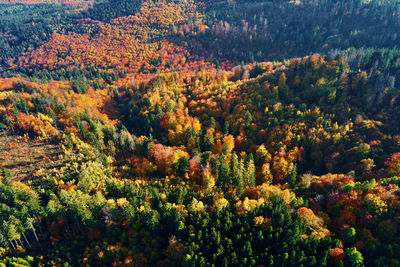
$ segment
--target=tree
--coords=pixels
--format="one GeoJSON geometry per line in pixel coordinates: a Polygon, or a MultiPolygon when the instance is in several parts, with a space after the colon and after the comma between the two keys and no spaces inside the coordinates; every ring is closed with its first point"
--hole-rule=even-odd
{"type": "Polygon", "coordinates": [[[288,182],[291,188],[293,188],[295,186],[297,179],[297,165],[295,164],[293,168],[288,177],[288,182]]]}
{"type": "Polygon", "coordinates": [[[83,165],[79,174],[78,179],[79,180],[77,186],[80,189],[84,192],[89,193],[100,189],[107,179],[107,177],[103,170],[97,162],[88,162],[83,165]]]}
{"type": "Polygon", "coordinates": [[[214,140],[213,131],[212,131],[209,129],[207,129],[207,131],[205,135],[204,136],[202,144],[203,146],[204,151],[206,151],[210,150],[212,145],[214,144],[214,140]]]}
{"type": "Polygon", "coordinates": [[[251,153],[248,157],[246,165],[246,169],[244,175],[243,175],[245,183],[245,186],[248,187],[254,186],[256,182],[256,170],[252,154],[251,153]]]}
{"type": "Polygon", "coordinates": [[[232,152],[235,146],[235,141],[233,136],[232,135],[228,135],[223,138],[223,152],[224,154],[228,154],[232,152]]]}
{"type": "Polygon", "coordinates": [[[229,130],[230,126],[228,121],[225,121],[223,127],[223,132],[226,136],[227,135],[229,134],[229,130]]]}
{"type": "Polygon", "coordinates": [[[388,166],[388,169],[389,175],[393,175],[400,176],[400,152],[399,152],[391,155],[389,159],[385,162],[386,166],[388,166]]]}
{"type": "Polygon", "coordinates": [[[245,120],[244,120],[246,128],[247,127],[249,127],[252,121],[252,116],[250,112],[248,111],[246,111],[245,116],[245,120]]]}
{"type": "Polygon", "coordinates": [[[231,161],[230,172],[230,176],[234,185],[239,186],[242,182],[242,170],[240,169],[239,162],[237,155],[234,151],[232,154],[231,161]]]}
{"type": "Polygon", "coordinates": [[[350,266],[357,267],[365,266],[364,265],[364,259],[361,253],[354,247],[352,248],[347,248],[345,249],[346,255],[346,260],[350,266]]]}
{"type": "Polygon", "coordinates": [[[158,229],[159,225],[160,216],[159,212],[155,210],[151,210],[151,211],[145,213],[144,218],[144,222],[146,227],[150,230],[154,231],[158,229]]]}
{"type": "Polygon", "coordinates": [[[18,240],[21,238],[21,235],[17,228],[19,223],[18,224],[18,219],[11,215],[9,220],[8,221],[4,221],[4,225],[3,227],[7,237],[10,242],[15,242],[17,246],[19,244],[15,241],[18,240]]]}
{"type": "Polygon", "coordinates": [[[270,169],[270,163],[265,163],[261,166],[260,175],[260,183],[268,183],[268,184],[272,183],[273,179],[273,176],[270,169]]]}
{"type": "Polygon", "coordinates": [[[356,241],[356,230],[352,227],[350,227],[346,229],[343,237],[343,241],[347,244],[351,245],[352,244],[356,241]]]}
{"type": "Polygon", "coordinates": [[[214,117],[211,117],[210,122],[210,128],[211,128],[215,129],[216,127],[216,122],[214,117]]]}
{"type": "Polygon", "coordinates": [[[207,192],[211,192],[211,191],[214,187],[216,182],[214,177],[208,169],[205,169],[203,172],[203,178],[202,176],[204,189],[207,192]]]}
{"type": "Polygon", "coordinates": [[[270,161],[272,158],[268,151],[264,145],[264,143],[257,148],[255,155],[255,162],[258,166],[263,164],[265,162],[270,162],[270,161]]]}
{"type": "Polygon", "coordinates": [[[135,144],[134,140],[132,136],[128,131],[124,130],[123,129],[120,133],[119,138],[119,142],[122,149],[127,152],[133,152],[135,148],[135,144]]]}
{"type": "Polygon", "coordinates": [[[229,176],[230,170],[229,171],[229,166],[226,162],[224,158],[224,156],[220,155],[218,159],[218,185],[223,187],[227,186],[230,182],[231,180],[229,176]]]}
{"type": "Polygon", "coordinates": [[[184,178],[186,173],[189,171],[189,160],[186,156],[182,156],[184,157],[179,158],[178,162],[176,164],[176,171],[179,177],[184,178]]]}
{"type": "Polygon", "coordinates": [[[2,178],[1,182],[6,185],[11,185],[11,175],[8,169],[7,169],[3,167],[2,170],[1,168],[3,178],[2,178]]]}
{"type": "Polygon", "coordinates": [[[377,195],[370,193],[369,193],[365,196],[364,200],[364,204],[367,208],[373,215],[377,215],[379,216],[385,214],[388,210],[388,206],[386,202],[380,197],[377,195]]]}

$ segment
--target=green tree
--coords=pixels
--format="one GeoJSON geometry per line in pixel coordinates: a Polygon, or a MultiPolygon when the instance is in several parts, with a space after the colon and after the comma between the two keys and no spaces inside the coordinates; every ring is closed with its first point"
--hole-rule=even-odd
{"type": "Polygon", "coordinates": [[[88,162],[82,165],[81,170],[78,177],[78,181],[77,188],[81,190],[86,193],[90,193],[92,192],[100,189],[107,179],[107,177],[100,165],[96,162],[88,162]]]}
{"type": "Polygon", "coordinates": [[[345,249],[346,255],[346,261],[348,262],[349,266],[360,267],[364,266],[364,259],[361,253],[354,247],[352,248],[347,248],[345,249]]]}
{"type": "Polygon", "coordinates": [[[293,188],[294,188],[295,185],[297,181],[297,166],[296,163],[293,167],[293,168],[288,177],[288,182],[290,187],[293,188]]]}
{"type": "Polygon", "coordinates": [[[228,121],[225,121],[223,127],[223,133],[226,135],[228,135],[230,131],[229,130],[230,126],[228,121]]]}
{"type": "Polygon", "coordinates": [[[252,116],[250,112],[248,110],[245,114],[245,120],[244,120],[246,128],[247,127],[249,127],[252,121],[252,116]]]}
{"type": "Polygon", "coordinates": [[[237,154],[234,151],[232,154],[230,170],[230,176],[234,185],[236,186],[240,186],[242,183],[243,178],[242,175],[242,170],[240,167],[242,166],[240,166],[237,154]]]}
{"type": "Polygon", "coordinates": [[[185,175],[189,170],[189,160],[186,156],[182,156],[184,157],[179,158],[178,163],[177,161],[176,166],[175,168],[178,175],[179,176],[183,178],[185,177],[185,175]]]}
{"type": "Polygon", "coordinates": [[[218,179],[217,181],[218,185],[223,187],[227,186],[230,182],[231,181],[230,177],[229,173],[230,174],[229,166],[225,160],[223,155],[220,155],[219,159],[218,160],[218,179]]]}
{"type": "Polygon", "coordinates": [[[256,184],[256,168],[254,162],[253,156],[251,153],[248,157],[246,164],[246,169],[243,176],[244,177],[245,185],[246,187],[253,186],[256,184]]]}

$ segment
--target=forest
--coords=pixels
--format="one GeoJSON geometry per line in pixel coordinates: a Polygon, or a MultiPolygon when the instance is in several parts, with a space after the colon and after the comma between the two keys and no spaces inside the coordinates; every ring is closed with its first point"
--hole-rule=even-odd
{"type": "Polygon", "coordinates": [[[338,0],[287,1],[283,0],[235,0],[231,1],[185,0],[27,1],[0,1],[0,266],[348,266],[400,266],[400,146],[400,51],[397,46],[400,36],[400,2],[393,0],[338,0]]]}

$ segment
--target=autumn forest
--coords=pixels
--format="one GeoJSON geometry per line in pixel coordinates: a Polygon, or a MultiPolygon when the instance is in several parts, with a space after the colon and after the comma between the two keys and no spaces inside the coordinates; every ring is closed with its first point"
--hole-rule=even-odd
{"type": "Polygon", "coordinates": [[[355,266],[400,266],[400,2],[396,0],[212,0],[0,0],[0,266],[355,266]]]}

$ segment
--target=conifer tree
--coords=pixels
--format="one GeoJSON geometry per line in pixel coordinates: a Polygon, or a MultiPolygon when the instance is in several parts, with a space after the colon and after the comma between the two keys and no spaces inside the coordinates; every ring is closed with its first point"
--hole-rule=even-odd
{"type": "Polygon", "coordinates": [[[240,170],[239,167],[239,163],[237,155],[234,151],[232,154],[230,170],[230,176],[234,185],[237,186],[240,184],[241,176],[240,170]]]}
{"type": "Polygon", "coordinates": [[[230,179],[229,175],[230,173],[229,166],[226,162],[224,158],[225,157],[221,155],[219,158],[218,175],[218,185],[224,187],[228,185],[231,179],[230,179]]]}
{"type": "Polygon", "coordinates": [[[246,170],[244,174],[244,176],[245,186],[248,187],[254,186],[256,183],[256,170],[254,162],[253,156],[251,153],[248,157],[246,165],[246,170]]]}
{"type": "Polygon", "coordinates": [[[296,163],[293,167],[293,168],[288,177],[288,180],[289,186],[293,188],[295,186],[297,179],[297,167],[296,163]]]}
{"type": "Polygon", "coordinates": [[[223,133],[227,135],[229,134],[229,128],[230,126],[228,121],[225,121],[223,127],[223,133]]]}

